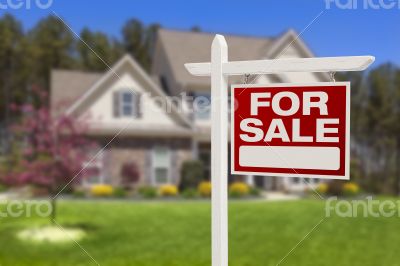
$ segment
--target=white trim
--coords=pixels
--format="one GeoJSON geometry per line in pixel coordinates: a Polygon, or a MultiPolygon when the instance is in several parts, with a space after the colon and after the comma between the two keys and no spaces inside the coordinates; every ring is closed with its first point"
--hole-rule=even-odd
{"type": "MultiPolygon", "coordinates": [[[[231,132],[231,174],[240,175],[261,175],[270,176],[291,177],[314,178],[327,179],[350,180],[350,173],[349,175],[350,168],[350,123],[350,82],[318,82],[314,83],[289,83],[265,84],[245,84],[231,85],[231,94],[233,97],[235,88],[254,88],[271,87],[304,86],[312,87],[325,86],[346,86],[346,130],[345,134],[346,138],[345,147],[345,172],[343,176],[324,175],[306,174],[296,174],[281,173],[259,172],[235,171],[234,168],[235,163],[234,152],[234,132],[234,127],[232,127],[231,132]]],[[[234,102],[236,101],[231,101],[231,122],[234,126],[234,102]]]]}

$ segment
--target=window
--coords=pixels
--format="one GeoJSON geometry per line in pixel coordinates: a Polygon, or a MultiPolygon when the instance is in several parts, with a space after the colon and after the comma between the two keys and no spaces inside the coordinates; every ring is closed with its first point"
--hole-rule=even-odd
{"type": "Polygon", "coordinates": [[[205,179],[210,180],[211,178],[211,150],[209,149],[202,149],[204,150],[200,150],[199,155],[199,159],[203,162],[204,168],[204,178],[207,178],[205,179]]]}
{"type": "Polygon", "coordinates": [[[301,179],[299,177],[296,177],[292,178],[292,183],[295,184],[300,184],[301,183],[301,179]]]}
{"type": "Polygon", "coordinates": [[[133,104],[134,106],[133,99],[133,93],[129,92],[122,92],[121,95],[121,112],[122,116],[132,116],[133,114],[133,104]]]}
{"type": "Polygon", "coordinates": [[[126,90],[116,91],[114,94],[113,106],[114,112],[114,116],[117,117],[133,117],[137,118],[141,116],[140,109],[140,99],[141,95],[138,93],[134,92],[129,89],[124,89],[126,90]]]}
{"type": "Polygon", "coordinates": [[[165,147],[155,147],[153,151],[153,174],[154,178],[153,181],[155,185],[159,185],[169,183],[169,175],[170,159],[170,155],[169,150],[165,147]]]}
{"type": "Polygon", "coordinates": [[[197,92],[194,96],[193,107],[194,114],[196,119],[203,120],[210,119],[211,115],[211,97],[209,93],[205,93],[201,94],[197,92]]]}
{"type": "MultiPolygon", "coordinates": [[[[83,181],[83,185],[88,186],[96,184],[104,184],[105,182],[105,178],[103,170],[103,153],[101,153],[97,156],[94,156],[92,160],[87,162],[83,162],[83,168],[82,175],[84,176],[83,181]]],[[[93,156],[88,156],[91,157],[93,156]]]]}

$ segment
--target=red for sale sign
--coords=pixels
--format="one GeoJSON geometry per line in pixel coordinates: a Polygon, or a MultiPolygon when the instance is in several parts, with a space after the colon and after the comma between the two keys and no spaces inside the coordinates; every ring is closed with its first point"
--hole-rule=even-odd
{"type": "Polygon", "coordinates": [[[339,179],[349,179],[350,119],[350,82],[329,82],[327,83],[302,84],[232,85],[231,89],[232,103],[231,107],[232,123],[231,138],[232,174],[241,174],[322,178],[339,179]]]}

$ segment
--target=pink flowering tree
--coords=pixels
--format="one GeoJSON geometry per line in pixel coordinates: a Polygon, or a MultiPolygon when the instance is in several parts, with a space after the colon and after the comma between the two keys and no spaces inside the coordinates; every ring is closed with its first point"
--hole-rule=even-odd
{"type": "MultiPolygon", "coordinates": [[[[52,208],[51,221],[54,222],[56,217],[56,199],[67,187],[79,182],[84,175],[83,162],[87,160],[87,150],[93,146],[93,143],[87,139],[84,135],[85,128],[84,124],[69,116],[63,115],[53,117],[48,106],[44,105],[36,107],[32,104],[14,105],[11,108],[16,112],[22,113],[22,119],[16,124],[12,126],[11,130],[18,144],[19,156],[6,176],[5,181],[10,186],[32,185],[46,189],[51,198],[52,208]]],[[[35,95],[40,98],[40,102],[45,103],[48,96],[37,88],[33,90],[35,95]]]]}

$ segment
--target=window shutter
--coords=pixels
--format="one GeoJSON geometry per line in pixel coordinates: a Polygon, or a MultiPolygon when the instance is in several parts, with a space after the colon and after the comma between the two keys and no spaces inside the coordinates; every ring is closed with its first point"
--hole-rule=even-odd
{"type": "Polygon", "coordinates": [[[142,117],[142,106],[141,102],[142,94],[140,93],[135,93],[134,101],[135,115],[138,118],[142,117]]]}
{"type": "Polygon", "coordinates": [[[120,104],[120,93],[119,91],[115,91],[113,94],[113,116],[115,117],[119,117],[120,115],[120,109],[121,111],[120,104]]]}

